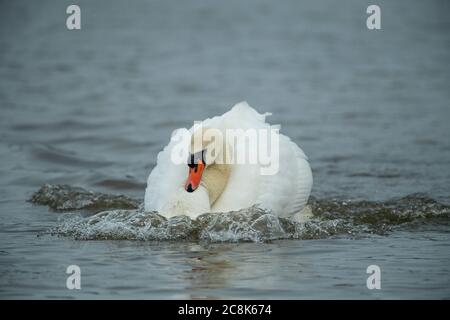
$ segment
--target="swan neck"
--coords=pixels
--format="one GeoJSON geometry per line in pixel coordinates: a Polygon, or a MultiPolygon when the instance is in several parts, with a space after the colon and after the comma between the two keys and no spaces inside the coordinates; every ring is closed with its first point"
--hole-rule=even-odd
{"type": "Polygon", "coordinates": [[[202,182],[208,193],[211,207],[214,203],[220,196],[226,187],[230,173],[230,165],[226,164],[220,164],[214,163],[206,168],[202,178],[203,182],[202,182]]]}

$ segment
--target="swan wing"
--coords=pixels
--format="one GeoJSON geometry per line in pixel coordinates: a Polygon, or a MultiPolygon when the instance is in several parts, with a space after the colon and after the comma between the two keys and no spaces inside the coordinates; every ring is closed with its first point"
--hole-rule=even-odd
{"type": "Polygon", "coordinates": [[[279,165],[278,172],[274,175],[261,176],[260,191],[259,196],[256,202],[260,207],[270,210],[277,215],[283,217],[291,217],[302,210],[306,204],[310,194],[313,182],[311,170],[306,156],[302,150],[292,141],[287,136],[280,134],[279,145],[279,165]]]}
{"type": "Polygon", "coordinates": [[[145,211],[160,211],[164,205],[170,201],[171,197],[178,192],[182,187],[187,174],[186,163],[181,161],[183,159],[179,159],[181,163],[177,164],[178,163],[171,158],[176,154],[176,149],[183,145],[187,146],[189,142],[182,139],[186,139],[186,133],[187,129],[181,128],[174,131],[168,145],[158,154],[156,166],[152,170],[147,181],[147,187],[145,193],[145,211]]]}

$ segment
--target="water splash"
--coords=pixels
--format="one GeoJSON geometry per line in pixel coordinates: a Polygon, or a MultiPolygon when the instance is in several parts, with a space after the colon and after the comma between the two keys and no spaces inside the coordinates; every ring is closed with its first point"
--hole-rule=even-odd
{"type": "Polygon", "coordinates": [[[186,216],[175,217],[167,219],[155,212],[145,212],[141,203],[137,200],[122,196],[117,196],[87,191],[81,188],[64,185],[46,185],[33,195],[31,202],[48,205],[52,208],[58,210],[73,211],[81,209],[100,212],[87,217],[72,213],[62,216],[58,225],[49,231],[53,234],[68,236],[82,240],[112,239],[117,240],[198,241],[223,242],[235,242],[240,241],[263,242],[280,239],[316,239],[342,235],[354,237],[359,237],[371,234],[386,234],[397,229],[420,225],[426,223],[432,223],[450,225],[450,206],[439,203],[432,199],[420,194],[413,194],[406,197],[383,202],[323,200],[311,198],[309,204],[312,211],[312,217],[306,223],[278,217],[257,207],[253,207],[226,213],[206,213],[193,220],[186,216]]]}
{"type": "Polygon", "coordinates": [[[36,192],[32,196],[30,201],[36,204],[46,205],[55,210],[60,211],[89,210],[88,211],[98,212],[111,209],[137,209],[141,203],[141,201],[121,195],[113,195],[90,191],[81,188],[67,185],[55,185],[45,184],[36,192]]]}

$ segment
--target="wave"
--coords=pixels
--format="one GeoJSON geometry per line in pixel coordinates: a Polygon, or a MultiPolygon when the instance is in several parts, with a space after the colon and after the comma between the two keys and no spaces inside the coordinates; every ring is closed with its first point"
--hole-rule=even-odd
{"type": "Polygon", "coordinates": [[[67,185],[57,185],[45,184],[36,192],[32,196],[30,200],[33,203],[42,205],[46,205],[57,211],[67,211],[86,210],[96,212],[112,209],[135,209],[139,207],[140,201],[121,195],[114,195],[91,191],[78,187],[67,185]]]}
{"type": "Polygon", "coordinates": [[[155,212],[145,212],[141,201],[120,195],[112,195],[89,191],[82,188],[65,185],[50,185],[46,184],[30,198],[33,203],[46,205],[57,211],[71,212],[61,216],[57,225],[49,230],[51,234],[71,237],[81,240],[131,240],[154,241],[181,241],[236,242],[240,241],[263,242],[281,239],[318,239],[339,236],[361,237],[373,234],[387,234],[399,229],[415,227],[426,224],[450,225],[450,206],[438,202],[422,194],[414,194],[384,202],[364,201],[347,201],[310,198],[308,208],[311,212],[311,216],[307,221],[301,222],[278,217],[255,206],[237,211],[222,213],[206,213],[193,220],[186,216],[175,217],[167,219],[155,212]],[[83,214],[72,213],[81,210],[83,214]]]}

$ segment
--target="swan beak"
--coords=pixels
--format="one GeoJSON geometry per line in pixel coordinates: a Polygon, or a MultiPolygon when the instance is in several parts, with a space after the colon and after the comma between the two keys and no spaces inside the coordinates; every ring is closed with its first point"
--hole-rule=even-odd
{"type": "Polygon", "coordinates": [[[196,190],[200,184],[201,179],[205,166],[205,165],[201,160],[194,166],[189,168],[189,174],[187,180],[185,184],[185,188],[187,192],[192,192],[196,190]]]}

